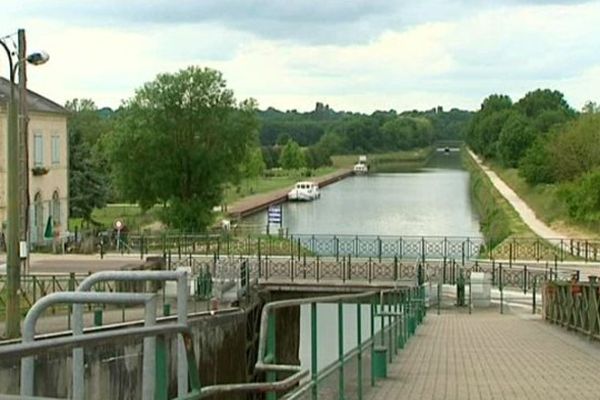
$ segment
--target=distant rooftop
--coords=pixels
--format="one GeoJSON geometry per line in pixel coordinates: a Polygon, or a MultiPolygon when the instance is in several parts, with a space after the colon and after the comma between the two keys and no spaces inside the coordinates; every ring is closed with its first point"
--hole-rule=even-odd
{"type": "MultiPolygon", "coordinates": [[[[28,111],[33,111],[55,113],[59,113],[64,114],[68,112],[65,108],[49,99],[28,89],[27,94],[28,111]]],[[[4,105],[7,103],[10,96],[10,81],[0,76],[0,104],[4,105]]],[[[18,99],[18,91],[15,87],[15,94],[18,99]]]]}

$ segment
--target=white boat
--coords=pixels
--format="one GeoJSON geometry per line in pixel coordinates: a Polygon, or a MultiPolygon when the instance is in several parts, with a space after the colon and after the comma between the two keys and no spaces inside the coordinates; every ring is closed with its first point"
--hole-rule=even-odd
{"type": "Polygon", "coordinates": [[[354,165],[353,170],[354,174],[357,175],[364,175],[368,173],[367,156],[365,155],[360,155],[359,158],[358,162],[354,165]]]}
{"type": "Polygon", "coordinates": [[[355,175],[363,175],[368,173],[368,169],[367,165],[359,162],[360,163],[355,164],[353,168],[353,171],[355,175]]]}
{"type": "Polygon", "coordinates": [[[297,182],[295,186],[288,194],[288,199],[292,201],[311,201],[320,197],[318,185],[313,182],[307,181],[297,182]]]}

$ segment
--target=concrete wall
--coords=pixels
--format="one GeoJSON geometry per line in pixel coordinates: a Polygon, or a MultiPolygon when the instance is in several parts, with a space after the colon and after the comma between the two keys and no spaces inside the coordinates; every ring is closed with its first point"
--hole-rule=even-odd
{"type": "MultiPolygon", "coordinates": [[[[194,340],[194,347],[202,385],[206,386],[218,383],[237,383],[246,381],[246,332],[247,320],[245,311],[241,310],[226,314],[190,319],[194,340]]],[[[142,357],[142,341],[134,340],[120,339],[111,344],[87,348],[85,352],[86,389],[87,400],[122,399],[141,399],[142,357]]],[[[35,377],[36,395],[63,398],[70,398],[71,384],[71,363],[70,352],[56,351],[36,357],[36,373],[35,377]]],[[[19,363],[0,360],[0,394],[17,394],[19,390],[19,363]]],[[[176,336],[167,337],[169,351],[170,391],[173,398],[176,394],[176,336]]],[[[220,398],[225,399],[245,398],[231,394],[220,398]]]]}

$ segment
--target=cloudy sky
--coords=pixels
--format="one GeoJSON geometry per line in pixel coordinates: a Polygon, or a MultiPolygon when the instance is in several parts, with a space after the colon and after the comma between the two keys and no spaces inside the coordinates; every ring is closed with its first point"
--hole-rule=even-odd
{"type": "MultiPolygon", "coordinates": [[[[135,89],[161,72],[173,72],[192,64],[220,69],[239,99],[250,97],[257,99],[261,108],[310,110],[318,100],[340,110],[371,112],[378,109],[424,109],[437,106],[477,109],[485,96],[491,93],[505,93],[516,99],[535,88],[546,87],[562,91],[571,105],[579,110],[586,100],[600,101],[600,1],[534,0],[424,0],[402,1],[378,0],[99,0],[95,1],[55,0],[3,0],[0,16],[0,36],[8,35],[20,28],[26,29],[29,50],[45,49],[52,57],[47,65],[28,68],[29,87],[61,103],[73,97],[91,98],[100,106],[115,107],[134,94],[135,89]]],[[[3,55],[0,59],[0,72],[7,68],[3,55]]]]}

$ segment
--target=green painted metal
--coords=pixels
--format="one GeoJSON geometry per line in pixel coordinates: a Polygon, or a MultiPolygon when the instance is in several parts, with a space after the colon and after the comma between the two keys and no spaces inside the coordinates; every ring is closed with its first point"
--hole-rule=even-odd
{"type": "Polygon", "coordinates": [[[343,344],[344,337],[343,333],[344,333],[343,307],[343,304],[341,301],[338,305],[338,359],[339,365],[338,394],[338,400],[344,400],[344,342],[343,344]]]}
{"type": "Polygon", "coordinates": [[[94,311],[94,326],[98,327],[103,325],[103,310],[100,308],[96,308],[94,311]]]}
{"type": "Polygon", "coordinates": [[[387,357],[388,349],[384,346],[376,346],[374,350],[374,366],[373,375],[377,378],[387,378],[387,357]]]}
{"type": "Polygon", "coordinates": [[[370,303],[370,330],[371,344],[370,348],[371,354],[371,387],[375,386],[375,377],[373,373],[374,369],[374,354],[375,342],[373,339],[375,336],[375,321],[376,303],[375,305],[376,298],[372,296],[370,303]]]}
{"type": "Polygon", "coordinates": [[[318,340],[317,311],[317,304],[312,302],[311,307],[311,374],[312,386],[311,390],[312,394],[312,400],[318,400],[318,363],[317,359],[318,349],[318,340]]]}
{"type": "Polygon", "coordinates": [[[165,337],[161,335],[156,337],[156,354],[155,358],[156,362],[155,391],[155,400],[168,400],[168,379],[167,356],[167,352],[165,340],[165,337]]]}
{"type": "Polygon", "coordinates": [[[362,351],[359,351],[362,347],[362,317],[361,308],[362,306],[359,302],[357,305],[357,346],[359,350],[357,358],[357,380],[358,378],[357,387],[357,392],[358,400],[362,400],[363,396],[363,386],[362,355],[362,351]]]}

